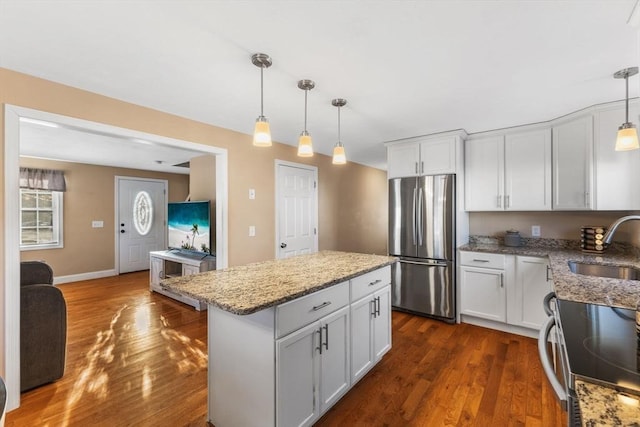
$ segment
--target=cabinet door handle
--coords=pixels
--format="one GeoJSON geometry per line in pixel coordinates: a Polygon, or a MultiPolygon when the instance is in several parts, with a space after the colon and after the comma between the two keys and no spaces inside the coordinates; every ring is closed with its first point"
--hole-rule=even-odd
{"type": "MultiPolygon", "coordinates": [[[[325,350],[327,350],[328,352],[329,346],[328,348],[328,343],[329,337],[328,333],[329,327],[328,329],[328,324],[326,324],[322,327],[325,329],[325,341],[324,339],[325,350]]],[[[321,344],[322,346],[322,341],[321,344]]]]}
{"type": "Polygon", "coordinates": [[[418,162],[415,162],[415,173],[418,174],[418,162]]]}
{"type": "Polygon", "coordinates": [[[317,311],[331,304],[331,302],[330,301],[326,301],[321,304],[316,306],[313,306],[312,309],[313,311],[317,311]]]}
{"type": "Polygon", "coordinates": [[[322,354],[322,329],[320,328],[315,332],[319,334],[319,346],[315,348],[317,349],[315,350],[319,350],[319,353],[322,354]]]}
{"type": "Polygon", "coordinates": [[[590,206],[589,199],[589,192],[585,192],[585,207],[589,207],[590,206]]]}
{"type": "Polygon", "coordinates": [[[551,280],[550,277],[550,267],[548,264],[546,267],[546,280],[547,282],[551,280]]]}
{"type": "Polygon", "coordinates": [[[162,270],[160,270],[158,274],[159,278],[162,279],[164,278],[164,271],[162,270]]]}
{"type": "Polygon", "coordinates": [[[380,316],[380,298],[379,296],[375,298],[376,304],[375,302],[376,312],[376,317],[380,316]]]}
{"type": "Polygon", "coordinates": [[[489,260],[481,259],[474,259],[471,261],[476,262],[487,263],[491,262],[489,260]]]}
{"type": "Polygon", "coordinates": [[[368,286],[373,286],[381,282],[382,280],[380,279],[378,279],[374,281],[369,283],[368,286]]]}
{"type": "Polygon", "coordinates": [[[503,288],[504,288],[504,273],[500,273],[500,287],[503,288]]]}
{"type": "Polygon", "coordinates": [[[498,208],[502,208],[502,197],[503,196],[499,195],[497,197],[497,206],[498,208]]]}
{"type": "Polygon", "coordinates": [[[424,161],[421,161],[421,173],[424,173],[424,161]]]}
{"type": "Polygon", "coordinates": [[[371,300],[370,303],[372,303],[372,312],[370,313],[373,318],[375,318],[377,317],[376,310],[376,300],[375,298],[371,300]]]}
{"type": "Polygon", "coordinates": [[[510,197],[511,196],[507,195],[505,197],[505,208],[508,208],[510,205],[510,197]]]}

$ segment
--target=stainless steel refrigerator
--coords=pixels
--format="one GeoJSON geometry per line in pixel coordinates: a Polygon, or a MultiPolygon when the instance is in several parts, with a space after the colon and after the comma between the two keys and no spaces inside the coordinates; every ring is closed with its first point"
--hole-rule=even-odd
{"type": "Polygon", "coordinates": [[[431,176],[389,179],[389,253],[400,258],[400,262],[392,266],[392,306],[396,309],[433,317],[453,323],[456,315],[455,268],[455,175],[438,175],[431,176]]]}

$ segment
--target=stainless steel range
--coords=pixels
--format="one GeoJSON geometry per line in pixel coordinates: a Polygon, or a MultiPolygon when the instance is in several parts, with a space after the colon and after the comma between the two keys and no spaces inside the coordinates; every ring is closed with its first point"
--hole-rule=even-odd
{"type": "Polygon", "coordinates": [[[548,295],[545,307],[550,316],[540,333],[539,342],[540,357],[547,376],[562,405],[569,411],[569,425],[580,425],[580,417],[575,390],[575,380],[579,379],[610,387],[622,392],[640,395],[640,342],[637,337],[634,310],[562,300],[555,300],[555,310],[550,310],[549,301],[555,298],[548,295]],[[555,336],[551,333],[555,325],[555,336]],[[551,360],[555,353],[555,363],[551,360]],[[550,335],[553,344],[549,344],[550,335]]]}

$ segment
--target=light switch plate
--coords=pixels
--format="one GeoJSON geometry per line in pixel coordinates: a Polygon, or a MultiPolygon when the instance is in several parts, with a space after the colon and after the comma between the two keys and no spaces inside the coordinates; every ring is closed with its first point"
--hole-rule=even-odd
{"type": "Polygon", "coordinates": [[[253,226],[249,226],[249,235],[250,237],[254,237],[256,235],[256,231],[255,226],[251,225],[253,226]]]}
{"type": "Polygon", "coordinates": [[[540,237],[541,235],[541,229],[539,225],[532,225],[531,229],[531,233],[532,237],[540,237]]]}

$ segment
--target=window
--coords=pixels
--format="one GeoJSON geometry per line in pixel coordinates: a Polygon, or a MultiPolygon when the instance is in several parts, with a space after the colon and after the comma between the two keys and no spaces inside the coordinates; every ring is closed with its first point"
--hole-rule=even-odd
{"type": "Polygon", "coordinates": [[[59,248],[63,248],[62,233],[62,217],[63,193],[58,191],[28,189],[20,188],[20,246],[21,250],[29,250],[59,248]]]}

